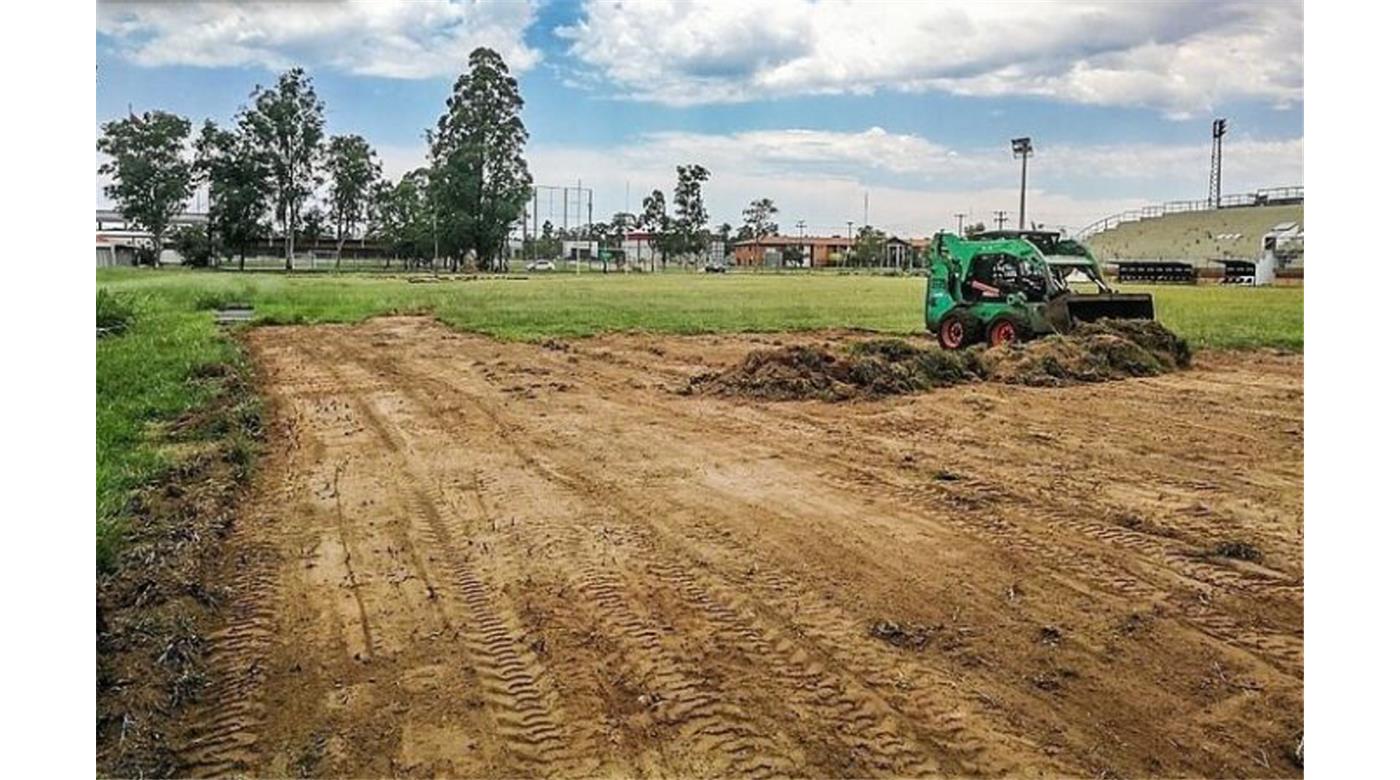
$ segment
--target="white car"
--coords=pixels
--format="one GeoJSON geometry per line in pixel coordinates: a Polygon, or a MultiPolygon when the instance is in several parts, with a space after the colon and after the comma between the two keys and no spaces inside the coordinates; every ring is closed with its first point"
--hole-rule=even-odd
{"type": "Polygon", "coordinates": [[[556,267],[553,261],[541,259],[537,259],[529,262],[525,267],[526,272],[549,271],[555,271],[556,267]]]}

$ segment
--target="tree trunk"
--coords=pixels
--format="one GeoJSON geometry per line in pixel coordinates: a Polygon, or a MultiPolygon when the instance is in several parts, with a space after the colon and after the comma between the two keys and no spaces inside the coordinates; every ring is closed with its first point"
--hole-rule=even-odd
{"type": "Polygon", "coordinates": [[[284,220],[285,270],[289,272],[293,270],[294,237],[290,225],[290,207],[284,220]]]}

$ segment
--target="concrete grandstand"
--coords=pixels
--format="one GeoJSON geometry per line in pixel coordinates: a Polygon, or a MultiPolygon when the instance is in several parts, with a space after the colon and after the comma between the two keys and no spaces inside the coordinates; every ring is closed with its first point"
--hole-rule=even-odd
{"type": "MultiPolygon", "coordinates": [[[[1151,262],[1187,264],[1206,276],[1216,275],[1227,260],[1255,260],[1260,255],[1263,236],[1281,225],[1296,224],[1300,230],[1305,219],[1301,188],[1289,188],[1227,198],[1223,207],[1213,208],[1202,202],[1180,202],[1128,212],[1101,220],[1078,234],[1100,261],[1111,267],[1120,263],[1151,262]]],[[[1302,259],[1300,254],[1283,275],[1301,275],[1302,259]]]]}

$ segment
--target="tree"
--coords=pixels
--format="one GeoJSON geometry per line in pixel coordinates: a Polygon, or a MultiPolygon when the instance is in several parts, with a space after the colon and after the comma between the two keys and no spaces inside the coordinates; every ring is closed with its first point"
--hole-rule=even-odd
{"type": "Polygon", "coordinates": [[[784,244],[781,250],[781,259],[782,267],[802,267],[805,258],[805,254],[802,246],[797,244],[784,244]]]}
{"type": "Polygon", "coordinates": [[[763,198],[752,201],[742,214],[744,227],[748,229],[745,235],[746,239],[759,238],[778,234],[778,226],[773,218],[779,211],[770,198],[763,198]]]}
{"type": "Polygon", "coordinates": [[[326,233],[326,215],[323,209],[316,204],[306,210],[302,218],[302,227],[301,234],[304,242],[315,245],[326,233]]]}
{"type": "Polygon", "coordinates": [[[240,129],[248,135],[268,166],[271,199],[274,212],[282,227],[285,243],[286,270],[291,271],[295,245],[295,234],[302,206],[317,186],[317,167],[324,130],[324,105],[317,97],[310,79],[301,68],[293,68],[280,76],[274,88],[255,87],[250,97],[254,105],[244,109],[239,118],[240,129]]]}
{"type": "Polygon", "coordinates": [[[482,46],[470,53],[468,72],[460,76],[434,131],[428,133],[432,163],[434,201],[439,217],[439,234],[455,265],[473,252],[481,269],[488,269],[499,253],[531,194],[532,179],[523,154],[528,135],[520,115],[523,104],[517,83],[498,53],[482,46]]]}
{"type": "Polygon", "coordinates": [[[696,256],[704,249],[707,238],[705,227],[708,216],[703,204],[701,184],[709,178],[709,171],[702,166],[693,164],[677,166],[677,180],[673,204],[676,214],[673,243],[674,251],[686,255],[696,256]]]}
{"type": "Polygon", "coordinates": [[[712,236],[713,238],[722,242],[724,255],[728,257],[732,255],[734,250],[734,241],[733,228],[729,223],[725,222],[715,229],[712,236]]]}
{"type": "Polygon", "coordinates": [[[987,231],[984,222],[978,222],[967,226],[963,236],[966,238],[973,238],[987,231]]]}
{"type": "Polygon", "coordinates": [[[246,133],[223,130],[211,121],[206,121],[195,144],[195,169],[200,179],[209,185],[209,226],[218,239],[212,243],[224,251],[239,254],[239,269],[243,269],[248,248],[263,234],[262,220],[268,211],[267,196],[270,174],[265,158],[260,154],[246,133]]]}
{"type": "MultiPolygon", "coordinates": [[[[608,234],[610,246],[615,249],[621,251],[628,233],[637,227],[637,217],[629,212],[616,212],[608,224],[608,234]]],[[[606,257],[604,263],[604,271],[607,271],[606,257]]]]}
{"type": "Polygon", "coordinates": [[[97,150],[111,157],[99,167],[99,173],[112,176],[114,181],[104,187],[105,194],[115,202],[123,217],[151,233],[155,260],[159,259],[170,224],[174,217],[183,211],[192,192],[192,164],[186,158],[184,145],[192,127],[187,119],[167,112],[155,111],[102,124],[102,135],[97,142],[97,150]]]}
{"type": "Polygon", "coordinates": [[[336,267],[339,268],[345,239],[366,221],[372,189],[381,176],[381,169],[375,153],[366,140],[358,135],[339,135],[330,137],[326,147],[326,169],[330,185],[329,199],[330,217],[336,241],[336,267]]]}
{"type": "Polygon", "coordinates": [[[173,238],[173,244],[176,250],[182,257],[186,265],[193,267],[209,267],[213,254],[213,246],[206,230],[196,225],[187,225],[174,231],[173,238]]]}
{"type": "Polygon", "coordinates": [[[662,254],[662,267],[665,268],[671,244],[671,233],[672,225],[670,217],[667,215],[664,194],[659,190],[653,190],[651,194],[645,197],[643,201],[643,213],[640,220],[643,230],[652,234],[653,256],[653,272],[655,251],[659,249],[662,254]]]}
{"type": "Polygon", "coordinates": [[[886,243],[886,236],[883,232],[867,225],[860,228],[856,236],[851,255],[852,264],[863,266],[872,266],[877,264],[883,259],[886,243]]]}
{"type": "Polygon", "coordinates": [[[434,257],[433,211],[429,193],[430,171],[424,167],[405,173],[397,184],[390,185],[386,182],[375,188],[373,211],[375,232],[378,238],[387,245],[394,256],[402,259],[406,269],[411,260],[415,265],[434,257]]]}
{"type": "Polygon", "coordinates": [[[563,253],[563,241],[556,232],[553,223],[547,219],[541,227],[541,234],[538,239],[537,255],[552,259],[561,257],[563,253]]]}

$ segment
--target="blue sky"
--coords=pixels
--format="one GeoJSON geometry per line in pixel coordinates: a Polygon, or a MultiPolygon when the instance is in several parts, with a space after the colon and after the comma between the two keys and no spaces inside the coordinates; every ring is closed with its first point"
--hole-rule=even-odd
{"type": "MultiPolygon", "coordinates": [[[[777,201],[785,230],[800,219],[822,232],[861,222],[868,192],[871,223],[900,233],[924,233],[950,224],[957,210],[987,221],[993,209],[1014,210],[1019,171],[1007,145],[1013,135],[1034,137],[1028,210],[1032,219],[1075,227],[1124,207],[1205,196],[1211,117],[1230,118],[1224,178],[1228,192],[1302,183],[1302,9],[1300,3],[972,4],[866,3],[771,0],[765,3],[467,2],[425,0],[415,3],[99,4],[97,122],[153,108],[227,123],[257,83],[267,84],[290,64],[306,67],[327,107],[328,132],[362,134],[376,146],[391,177],[420,163],[424,129],[432,125],[471,48],[482,44],[500,50],[520,81],[531,138],[527,154],[537,183],[592,186],[596,220],[636,205],[654,187],[670,193],[677,164],[700,162],[713,172],[705,194],[713,222],[736,222],[747,200],[767,196],[777,201]]],[[[542,218],[563,216],[558,204],[542,206],[542,218]]]]}

